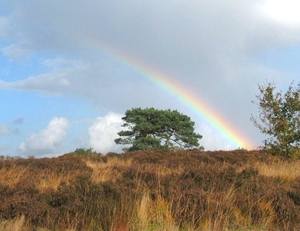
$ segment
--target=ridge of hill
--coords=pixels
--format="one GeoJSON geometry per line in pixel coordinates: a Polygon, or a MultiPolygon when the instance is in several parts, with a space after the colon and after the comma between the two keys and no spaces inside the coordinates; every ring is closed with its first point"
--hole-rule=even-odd
{"type": "Polygon", "coordinates": [[[79,155],[75,152],[54,158],[28,159],[1,157],[0,162],[0,231],[17,230],[58,231],[65,230],[142,231],[159,230],[163,231],[204,230],[300,230],[300,161],[288,162],[259,151],[234,150],[230,151],[192,151],[158,151],[152,152],[144,151],[130,152],[121,154],[111,153],[104,155],[93,153],[84,153],[79,155]]]}

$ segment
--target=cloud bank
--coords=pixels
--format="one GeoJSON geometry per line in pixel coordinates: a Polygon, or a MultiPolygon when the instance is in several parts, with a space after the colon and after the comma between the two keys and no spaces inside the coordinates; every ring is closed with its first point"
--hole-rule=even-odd
{"type": "Polygon", "coordinates": [[[121,147],[116,145],[114,141],[114,139],[118,138],[117,132],[121,131],[121,126],[124,121],[120,118],[124,117],[122,115],[115,113],[111,112],[106,115],[107,116],[102,117],[98,117],[97,119],[89,129],[88,131],[89,133],[89,137],[90,147],[94,150],[103,154],[107,154],[109,152],[121,152],[121,147]]]}
{"type": "Polygon", "coordinates": [[[66,131],[70,124],[66,118],[60,118],[56,117],[51,120],[46,128],[42,130],[37,133],[32,133],[25,141],[21,143],[18,150],[21,155],[36,155],[40,156],[51,155],[55,155],[62,154],[61,149],[64,143],[66,136],[66,131]]]}

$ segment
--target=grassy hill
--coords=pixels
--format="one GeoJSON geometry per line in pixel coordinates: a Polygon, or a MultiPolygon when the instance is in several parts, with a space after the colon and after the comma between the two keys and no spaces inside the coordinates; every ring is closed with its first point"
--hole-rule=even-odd
{"type": "Polygon", "coordinates": [[[234,150],[230,151],[203,152],[199,151],[183,151],[169,152],[165,151],[151,152],[138,152],[119,154],[110,153],[106,156],[94,153],[70,153],[56,158],[28,159],[1,157],[0,162],[0,231],[17,230],[57,231],[68,230],[138,231],[221,230],[300,230],[300,161],[286,162],[259,151],[234,150]]]}

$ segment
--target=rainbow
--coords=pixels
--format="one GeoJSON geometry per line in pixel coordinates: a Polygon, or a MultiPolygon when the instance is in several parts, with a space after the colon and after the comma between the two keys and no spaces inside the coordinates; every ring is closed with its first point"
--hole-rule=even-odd
{"type": "Polygon", "coordinates": [[[183,84],[171,77],[143,63],[123,52],[117,51],[113,49],[103,49],[103,47],[110,47],[108,46],[102,46],[101,50],[103,51],[113,59],[127,66],[146,78],[152,82],[160,88],[178,101],[202,119],[227,140],[234,146],[237,148],[253,149],[255,146],[250,139],[246,138],[236,129],[224,118],[211,108],[198,96],[189,89],[186,88],[183,84]]]}

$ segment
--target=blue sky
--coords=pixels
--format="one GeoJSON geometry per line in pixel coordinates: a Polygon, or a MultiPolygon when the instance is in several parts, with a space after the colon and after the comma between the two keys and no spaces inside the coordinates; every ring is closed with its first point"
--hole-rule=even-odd
{"type": "Polygon", "coordinates": [[[37,156],[56,156],[80,148],[90,148],[103,153],[112,152],[121,152],[122,148],[113,143],[122,122],[121,118],[127,109],[135,107],[153,107],[163,109],[175,109],[190,116],[196,123],[196,131],[204,136],[200,143],[208,150],[231,149],[237,148],[228,140],[179,102],[132,68],[114,57],[115,53],[125,53],[179,81],[185,87],[190,89],[257,146],[261,145],[263,137],[250,121],[251,114],[257,114],[257,107],[251,103],[258,91],[256,86],[268,81],[275,82],[280,90],[285,90],[292,81],[299,82],[300,38],[300,17],[296,9],[300,8],[298,1],[264,0],[245,1],[239,0],[235,1],[227,0],[206,1],[192,0],[187,2],[182,0],[150,1],[102,1],[90,0],[83,2],[78,0],[28,1],[16,0],[12,1],[0,0],[0,94],[0,155],[37,156]]]}

